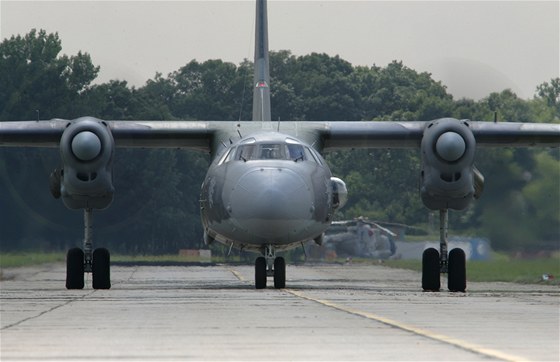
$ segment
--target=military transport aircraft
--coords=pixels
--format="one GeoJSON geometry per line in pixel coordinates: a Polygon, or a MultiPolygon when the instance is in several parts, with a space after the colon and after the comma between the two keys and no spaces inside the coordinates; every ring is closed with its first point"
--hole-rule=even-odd
{"type": "Polygon", "coordinates": [[[473,164],[476,146],[495,147],[560,146],[560,124],[470,122],[464,119],[443,118],[425,122],[271,122],[267,11],[266,0],[257,0],[253,113],[253,121],[235,122],[205,121],[112,121],[86,117],[71,120],[19,121],[0,122],[0,146],[59,147],[63,166],[51,174],[51,190],[69,209],[84,209],[85,235],[82,248],[68,250],[66,285],[68,289],[84,288],[84,272],[92,273],[93,289],[110,289],[110,258],[108,250],[102,248],[94,249],[92,239],[92,210],[108,208],[113,198],[112,166],[115,149],[120,147],[181,148],[209,152],[213,160],[202,184],[200,199],[201,216],[206,243],[217,242],[262,253],[255,261],[255,288],[266,288],[267,277],[273,277],[275,288],[284,288],[286,284],[285,260],[275,252],[298,246],[311,239],[320,244],[336,210],[345,204],[347,193],[345,183],[332,175],[321,153],[338,149],[365,148],[419,148],[422,155],[422,165],[420,193],[426,208],[440,211],[440,250],[433,248],[426,250],[423,256],[422,289],[436,291],[440,289],[440,273],[448,273],[448,289],[452,291],[466,291],[465,253],[461,249],[447,250],[448,209],[463,210],[482,193],[484,179],[473,164]]]}

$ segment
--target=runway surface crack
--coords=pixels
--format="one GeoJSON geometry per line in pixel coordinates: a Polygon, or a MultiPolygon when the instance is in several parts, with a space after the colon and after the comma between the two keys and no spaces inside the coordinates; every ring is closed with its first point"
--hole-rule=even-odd
{"type": "Polygon", "coordinates": [[[53,311],[77,301],[82,300],[91,295],[96,291],[92,289],[92,291],[82,296],[70,299],[61,304],[52,307],[48,309],[43,311],[36,315],[28,317],[13,323],[5,326],[0,329],[2,331],[12,328],[28,321],[36,319],[40,317],[53,311]]]}

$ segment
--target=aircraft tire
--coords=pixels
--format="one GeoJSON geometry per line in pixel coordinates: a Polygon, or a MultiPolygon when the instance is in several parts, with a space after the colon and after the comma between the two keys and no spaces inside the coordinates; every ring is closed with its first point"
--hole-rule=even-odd
{"type": "Polygon", "coordinates": [[[448,267],[448,287],[449,291],[454,292],[466,292],[466,256],[464,251],[460,248],[456,248],[451,250],[449,254],[448,267]]]}
{"type": "Polygon", "coordinates": [[[267,266],[266,259],[263,257],[258,257],[255,261],[255,288],[258,289],[262,289],[266,288],[267,278],[267,266]]]}
{"type": "Polygon", "coordinates": [[[104,248],[99,248],[94,250],[93,254],[92,267],[92,285],[94,289],[110,289],[111,285],[110,278],[110,254],[108,250],[104,248]]]}
{"type": "Polygon", "coordinates": [[[423,252],[422,259],[422,289],[425,291],[432,291],[436,292],[440,290],[441,285],[440,280],[440,275],[439,252],[436,248],[428,248],[423,252]]]}
{"type": "Polygon", "coordinates": [[[286,268],[285,259],[282,257],[277,257],[274,261],[274,287],[278,289],[285,288],[286,282],[286,268]]]}
{"type": "Polygon", "coordinates": [[[70,290],[75,289],[84,289],[84,253],[82,249],[78,248],[73,248],[68,250],[66,260],[66,288],[70,290]]]}

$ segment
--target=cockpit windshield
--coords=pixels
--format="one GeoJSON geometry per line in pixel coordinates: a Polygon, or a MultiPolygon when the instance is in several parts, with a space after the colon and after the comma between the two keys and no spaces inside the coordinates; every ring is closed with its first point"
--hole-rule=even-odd
{"type": "Polygon", "coordinates": [[[241,160],[246,161],[255,159],[255,155],[257,147],[257,145],[255,144],[251,144],[247,145],[243,145],[238,147],[235,155],[235,160],[241,160]]]}
{"type": "Polygon", "coordinates": [[[252,160],[283,160],[302,161],[307,159],[306,153],[303,146],[300,144],[284,143],[258,143],[256,144],[251,144],[241,145],[237,148],[234,159],[237,160],[247,161],[252,160]]]}
{"type": "Polygon", "coordinates": [[[285,145],[281,144],[259,144],[259,155],[258,159],[273,159],[277,160],[286,159],[285,149],[285,145]]]}

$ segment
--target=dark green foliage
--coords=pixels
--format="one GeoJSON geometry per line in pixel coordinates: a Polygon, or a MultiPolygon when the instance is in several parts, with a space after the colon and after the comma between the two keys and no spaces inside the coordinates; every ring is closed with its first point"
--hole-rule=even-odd
{"type": "Polygon", "coordinates": [[[537,89],[538,96],[542,98],[546,103],[549,107],[553,107],[556,111],[557,115],[560,114],[560,78],[556,78],[549,81],[551,83],[545,82],[538,86],[537,89]]]}
{"type": "Polygon", "coordinates": [[[0,45],[0,120],[17,119],[37,119],[36,110],[40,110],[40,118],[53,118],[63,114],[70,118],[77,116],[80,110],[81,93],[87,90],[90,84],[96,78],[99,68],[92,64],[90,56],[86,53],[79,52],[76,56],[58,56],[61,49],[61,42],[57,34],[48,34],[43,30],[39,31],[33,30],[29,34],[23,36],[13,36],[9,39],[4,40],[0,45]]]}
{"type": "MultiPolygon", "coordinates": [[[[60,55],[61,42],[57,35],[33,30],[29,34],[5,39],[0,45],[0,120],[27,120],[37,118],[37,109],[42,120],[53,117],[72,119],[78,116],[89,115],[109,120],[116,119],[126,120],[141,119],[250,120],[252,111],[253,69],[249,60],[237,65],[219,60],[193,61],[166,76],[158,74],[141,88],[130,87],[124,80],[92,85],[99,68],[93,65],[87,52],[72,56],[60,55]]],[[[441,83],[434,81],[429,73],[419,73],[396,61],[385,66],[355,67],[343,59],[322,54],[295,56],[288,51],[271,52],[272,119],[276,120],[319,121],[422,121],[449,116],[491,122],[496,111],[500,121],[560,122],[559,78],[541,84],[534,99],[523,100],[507,89],[478,101],[452,98],[441,83]]],[[[116,193],[112,207],[94,215],[96,245],[125,253],[175,253],[178,248],[201,248],[202,233],[198,208],[200,185],[209,162],[208,155],[176,150],[135,150],[117,149],[114,170],[116,193]]],[[[560,232],[560,156],[558,150],[479,149],[476,163],[487,179],[483,197],[464,212],[450,214],[451,233],[470,233],[491,238],[494,247],[502,249],[528,249],[557,244],[560,232]]],[[[60,249],[81,244],[82,214],[67,209],[48,193],[48,175],[60,163],[57,149],[0,149],[0,250],[37,248],[60,249]]],[[[337,215],[338,219],[365,216],[374,219],[417,225],[429,223],[430,213],[421,203],[418,190],[420,164],[418,150],[359,150],[333,153],[327,156],[334,174],[346,181],[350,194],[348,205],[337,215]]]]}

